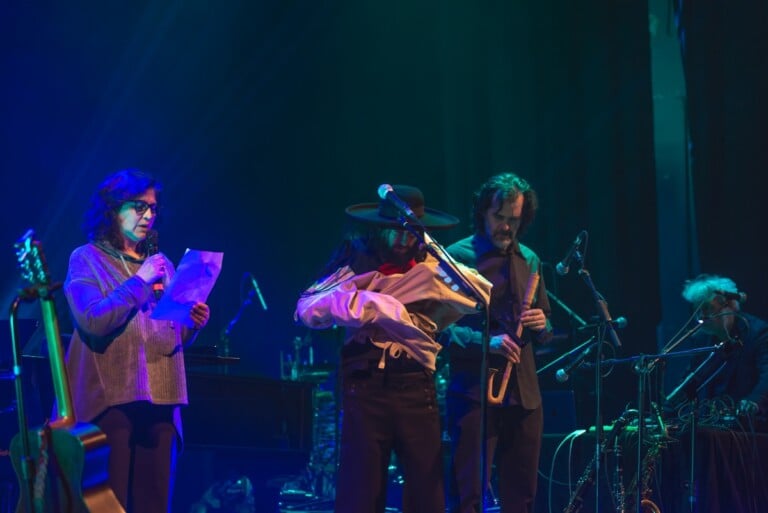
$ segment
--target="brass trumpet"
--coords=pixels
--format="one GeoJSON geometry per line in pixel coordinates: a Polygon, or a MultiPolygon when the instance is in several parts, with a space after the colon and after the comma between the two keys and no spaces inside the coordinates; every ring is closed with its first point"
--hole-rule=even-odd
{"type": "MultiPolygon", "coordinates": [[[[490,369],[489,372],[487,390],[487,401],[489,404],[496,405],[502,404],[505,397],[508,383],[510,377],[513,364],[511,361],[507,361],[498,394],[494,394],[493,389],[493,381],[495,376],[498,372],[498,369],[490,369]]],[[[524,297],[521,311],[528,309],[531,305],[538,286],[540,276],[538,272],[535,272],[530,275],[524,297]]],[[[519,341],[523,330],[522,322],[518,321],[516,332],[516,337],[519,341]]]]}

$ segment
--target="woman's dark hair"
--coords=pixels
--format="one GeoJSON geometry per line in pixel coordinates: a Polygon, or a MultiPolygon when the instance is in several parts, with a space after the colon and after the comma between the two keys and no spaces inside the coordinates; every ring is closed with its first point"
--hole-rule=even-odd
{"type": "Polygon", "coordinates": [[[159,181],[147,173],[136,169],[125,169],[116,172],[105,179],[98,187],[92,197],[83,222],[83,229],[89,241],[96,242],[106,242],[115,248],[121,249],[123,244],[122,238],[117,220],[119,211],[124,203],[141,195],[149,189],[154,189],[158,197],[158,203],[162,187],[159,181]]]}
{"type": "Polygon", "coordinates": [[[473,197],[473,209],[472,216],[475,233],[482,233],[485,228],[485,215],[488,209],[495,202],[501,206],[506,199],[515,200],[520,193],[525,199],[523,207],[520,224],[515,238],[523,234],[535,217],[538,206],[538,199],[535,192],[526,180],[513,173],[503,173],[491,177],[476,191],[473,197]]]}

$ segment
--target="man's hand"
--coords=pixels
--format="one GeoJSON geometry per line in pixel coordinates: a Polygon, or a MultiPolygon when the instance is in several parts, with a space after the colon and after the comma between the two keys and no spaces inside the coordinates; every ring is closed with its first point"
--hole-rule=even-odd
{"type": "Polygon", "coordinates": [[[521,314],[520,321],[524,327],[534,331],[541,331],[547,328],[546,317],[542,309],[538,308],[525,310],[521,314]]]}
{"type": "Polygon", "coordinates": [[[502,334],[491,337],[489,347],[490,352],[502,355],[511,362],[516,364],[520,362],[520,358],[521,348],[508,334],[502,334]]]}

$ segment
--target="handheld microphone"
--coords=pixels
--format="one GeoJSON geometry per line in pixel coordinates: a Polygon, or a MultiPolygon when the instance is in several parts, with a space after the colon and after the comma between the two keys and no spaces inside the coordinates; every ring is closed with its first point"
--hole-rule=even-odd
{"type": "Polygon", "coordinates": [[[252,287],[259,299],[261,305],[264,311],[267,311],[267,305],[254,275],[249,272],[247,274],[251,282],[252,287]]]}
{"type": "Polygon", "coordinates": [[[743,292],[730,292],[717,290],[713,292],[718,295],[722,296],[728,301],[732,300],[736,300],[742,303],[746,302],[747,298],[747,294],[743,292]]]}
{"type": "MultiPolygon", "coordinates": [[[[158,237],[158,232],[155,230],[149,230],[147,233],[146,240],[147,256],[151,256],[156,254],[159,252],[158,237]]],[[[153,294],[158,301],[164,293],[164,285],[162,279],[156,281],[152,284],[153,294]]]]}
{"type": "Polygon", "coordinates": [[[560,262],[556,264],[556,273],[562,276],[568,274],[571,261],[578,251],[582,244],[586,231],[582,230],[570,246],[565,256],[560,262]]]}
{"type": "Polygon", "coordinates": [[[586,349],[579,354],[576,358],[563,368],[557,370],[555,374],[556,380],[560,383],[566,382],[569,378],[572,371],[580,366],[584,361],[590,354],[594,346],[592,345],[586,349]]]}
{"type": "Polygon", "coordinates": [[[393,188],[390,184],[383,184],[378,187],[378,196],[383,200],[387,200],[392,204],[406,217],[410,220],[420,224],[420,222],[410,206],[399,197],[398,197],[393,188]]]}

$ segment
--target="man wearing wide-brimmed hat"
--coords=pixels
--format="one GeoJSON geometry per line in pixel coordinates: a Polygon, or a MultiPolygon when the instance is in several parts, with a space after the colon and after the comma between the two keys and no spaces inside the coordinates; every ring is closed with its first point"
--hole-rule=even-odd
{"type": "MultiPolygon", "coordinates": [[[[322,277],[303,294],[297,304],[296,317],[309,328],[323,329],[338,325],[347,329],[340,370],[343,383],[341,453],[337,482],[335,513],[382,513],[385,507],[387,471],[392,451],[397,455],[404,477],[403,513],[444,513],[443,476],[440,423],[434,377],[436,355],[441,348],[434,338],[437,332],[466,314],[477,312],[476,301],[452,289],[435,258],[426,254],[416,235],[403,227],[403,214],[390,200],[349,206],[345,212],[356,224],[332,259],[322,277]]],[[[421,190],[410,186],[394,186],[393,193],[409,206],[417,220],[409,221],[415,232],[444,229],[456,225],[458,220],[451,215],[426,207],[421,190]]],[[[464,268],[474,285],[488,298],[491,285],[476,272],[464,268]]]]}

